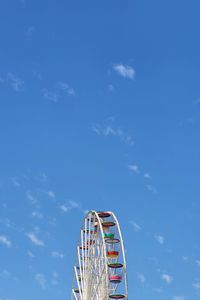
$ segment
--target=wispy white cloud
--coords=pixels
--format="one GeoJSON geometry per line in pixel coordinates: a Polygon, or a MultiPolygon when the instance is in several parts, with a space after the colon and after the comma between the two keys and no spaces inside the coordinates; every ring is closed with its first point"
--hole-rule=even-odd
{"type": "Polygon", "coordinates": [[[72,96],[75,96],[76,94],[74,89],[73,88],[69,88],[67,91],[68,94],[72,96]]]}
{"type": "Polygon", "coordinates": [[[10,72],[8,72],[7,75],[7,81],[10,86],[16,91],[19,92],[17,91],[21,91],[24,85],[24,81],[23,80],[12,73],[10,72]]]}
{"type": "Polygon", "coordinates": [[[165,240],[163,236],[161,235],[155,235],[154,237],[157,242],[162,245],[164,244],[164,240],[165,240]]]}
{"type": "Polygon", "coordinates": [[[113,136],[117,135],[116,130],[111,127],[111,126],[102,127],[99,125],[95,125],[97,126],[93,126],[93,131],[99,135],[109,136],[110,135],[115,135],[113,136]]]}
{"type": "Polygon", "coordinates": [[[189,261],[189,257],[187,256],[182,256],[182,260],[185,262],[188,262],[189,261]]]}
{"type": "Polygon", "coordinates": [[[64,82],[57,82],[56,84],[56,88],[62,91],[66,91],[68,95],[75,96],[75,94],[76,94],[74,89],[70,87],[68,83],[64,82]]]}
{"type": "Polygon", "coordinates": [[[26,195],[28,199],[29,200],[34,203],[38,200],[32,195],[30,191],[28,191],[27,190],[26,195]]]}
{"type": "Polygon", "coordinates": [[[115,64],[113,67],[114,70],[120,75],[124,78],[132,79],[132,81],[135,77],[135,72],[134,68],[128,65],[120,64],[115,64]]]}
{"type": "Polygon", "coordinates": [[[139,273],[137,273],[137,277],[138,279],[141,283],[145,283],[146,279],[147,278],[143,275],[145,274],[139,273]]]}
{"type": "Polygon", "coordinates": [[[64,204],[60,205],[60,208],[63,213],[66,213],[73,209],[81,209],[81,205],[78,203],[72,200],[71,200],[66,204],[64,204]]]}
{"type": "Polygon", "coordinates": [[[112,125],[107,125],[103,126],[96,124],[98,125],[93,126],[92,129],[97,135],[101,135],[107,137],[111,136],[119,138],[121,141],[131,146],[135,145],[134,144],[133,138],[123,130],[119,127],[116,128],[112,125]]]}
{"type": "Polygon", "coordinates": [[[57,251],[52,251],[51,254],[52,257],[57,258],[63,259],[64,258],[64,254],[57,251]]]}
{"type": "Polygon", "coordinates": [[[44,217],[42,213],[38,211],[33,211],[31,215],[32,215],[33,218],[43,219],[43,217],[44,217]]]}
{"type": "Polygon", "coordinates": [[[162,274],[161,277],[161,279],[167,283],[168,284],[170,284],[172,282],[173,278],[171,275],[167,274],[162,274]]]}
{"type": "Polygon", "coordinates": [[[175,300],[184,300],[187,299],[183,296],[173,296],[172,299],[175,300]]]}
{"type": "Polygon", "coordinates": [[[35,233],[31,232],[27,234],[27,236],[32,243],[37,246],[43,247],[45,245],[44,242],[45,241],[40,240],[36,235],[35,233]]]}
{"type": "Polygon", "coordinates": [[[42,289],[45,289],[46,287],[47,281],[45,275],[40,273],[38,273],[35,275],[35,279],[39,285],[40,285],[42,289]]]}
{"type": "Polygon", "coordinates": [[[40,182],[45,183],[48,181],[47,176],[45,172],[41,172],[39,175],[39,178],[38,178],[40,182]]]}
{"type": "Polygon", "coordinates": [[[27,251],[27,255],[31,258],[34,258],[35,256],[31,251],[27,251]]]}
{"type": "Polygon", "coordinates": [[[21,185],[18,178],[17,177],[13,177],[12,180],[13,185],[16,187],[20,187],[21,185]]]}
{"type": "Polygon", "coordinates": [[[135,232],[138,232],[142,230],[141,226],[135,222],[134,221],[130,221],[130,223],[132,226],[135,232]]]}
{"type": "Polygon", "coordinates": [[[4,77],[0,77],[0,83],[2,84],[6,84],[11,87],[17,92],[21,91],[22,90],[24,85],[24,81],[11,72],[7,72],[6,76],[4,77]]]}
{"type": "Polygon", "coordinates": [[[48,89],[47,88],[43,88],[42,91],[43,97],[46,99],[51,101],[55,103],[58,102],[59,98],[59,94],[54,92],[52,92],[48,89]]]}
{"type": "Polygon", "coordinates": [[[48,100],[53,101],[51,102],[57,103],[59,100],[64,98],[67,93],[70,96],[75,96],[76,94],[75,90],[68,85],[68,83],[64,82],[57,82],[54,87],[53,90],[54,91],[51,91],[47,88],[43,88],[42,91],[43,97],[48,100]]]}
{"type": "Polygon", "coordinates": [[[144,178],[149,179],[151,179],[152,178],[150,174],[149,173],[145,173],[144,176],[144,178]]]}
{"type": "Polygon", "coordinates": [[[30,203],[38,209],[39,209],[39,205],[37,197],[36,197],[31,193],[33,192],[27,191],[26,194],[27,199],[31,202],[30,203]]]}
{"type": "Polygon", "coordinates": [[[41,81],[42,79],[42,75],[39,71],[33,70],[33,76],[39,80],[41,81]]]}
{"type": "Polygon", "coordinates": [[[64,82],[57,82],[56,85],[57,88],[61,90],[65,90],[64,91],[69,89],[69,87],[68,83],[64,82]]]}
{"type": "Polygon", "coordinates": [[[154,194],[157,194],[157,190],[153,185],[147,184],[149,185],[146,185],[147,190],[154,194]]]}
{"type": "Polygon", "coordinates": [[[130,164],[129,166],[128,164],[128,169],[133,172],[138,174],[139,172],[139,167],[136,165],[130,164]]]}
{"type": "Polygon", "coordinates": [[[56,195],[54,194],[56,193],[51,190],[50,189],[47,193],[47,194],[49,197],[50,198],[54,199],[56,195]]]}
{"type": "Polygon", "coordinates": [[[11,272],[6,269],[4,269],[0,271],[0,276],[1,282],[2,284],[2,279],[9,280],[9,281],[13,280],[16,281],[19,279],[15,276],[13,276],[11,272]]]}
{"type": "Polygon", "coordinates": [[[23,232],[23,228],[17,226],[14,222],[7,218],[3,219],[5,218],[0,218],[0,224],[3,226],[8,227],[6,228],[11,229],[18,232],[23,232]]]}
{"type": "Polygon", "coordinates": [[[0,235],[0,243],[8,247],[11,247],[12,244],[11,241],[8,239],[9,238],[4,235],[0,235]]]}

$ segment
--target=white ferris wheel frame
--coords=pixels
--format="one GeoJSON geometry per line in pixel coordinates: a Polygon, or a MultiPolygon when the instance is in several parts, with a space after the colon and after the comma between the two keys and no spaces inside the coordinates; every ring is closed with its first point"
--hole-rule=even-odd
{"type": "MultiPolygon", "coordinates": [[[[112,291],[111,284],[109,284],[109,273],[108,266],[109,260],[107,257],[107,247],[106,242],[104,236],[104,230],[102,224],[102,218],[100,218],[98,212],[92,210],[87,213],[84,219],[80,234],[80,239],[78,243],[77,250],[77,262],[74,267],[74,278],[72,290],[72,299],[79,300],[109,300],[110,292],[112,291]],[[98,232],[94,238],[94,233],[90,233],[94,230],[92,223],[93,218],[98,224],[98,232]],[[95,272],[102,272],[96,276],[92,275],[91,265],[93,268],[95,263],[95,272]],[[95,256],[96,251],[98,252],[99,256],[95,256]],[[77,289],[73,288],[76,282],[77,289]],[[95,240],[95,247],[94,249],[93,242],[95,240]],[[77,296],[76,290],[79,291],[77,296]],[[91,287],[93,287],[93,291],[91,291],[91,287]],[[100,240],[102,242],[98,244],[100,240]],[[96,291],[99,294],[95,294],[96,291]],[[92,254],[92,250],[93,252],[93,257],[92,254]],[[93,282],[96,280],[96,283],[93,282]]],[[[105,213],[110,214],[110,218],[114,221],[115,225],[115,231],[119,238],[119,246],[118,246],[121,251],[121,262],[123,266],[122,270],[123,276],[123,281],[124,299],[127,300],[128,296],[127,268],[125,251],[122,234],[118,220],[114,213],[109,211],[105,213]]],[[[114,288],[115,293],[118,288],[118,283],[114,288]]]]}

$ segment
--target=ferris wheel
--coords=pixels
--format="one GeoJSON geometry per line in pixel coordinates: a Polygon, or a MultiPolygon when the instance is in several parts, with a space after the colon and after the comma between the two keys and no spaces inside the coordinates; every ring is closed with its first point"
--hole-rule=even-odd
{"type": "Polygon", "coordinates": [[[119,223],[113,212],[102,212],[90,211],[84,219],[83,225],[80,232],[80,237],[77,248],[76,262],[74,268],[74,276],[72,290],[72,300],[97,300],[120,299],[128,299],[128,289],[126,269],[126,262],[123,241],[119,223]]]}

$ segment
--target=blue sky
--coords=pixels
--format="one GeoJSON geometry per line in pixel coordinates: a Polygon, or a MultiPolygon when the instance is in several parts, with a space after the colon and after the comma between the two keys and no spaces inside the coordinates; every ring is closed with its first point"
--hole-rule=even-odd
{"type": "Polygon", "coordinates": [[[97,1],[65,0],[2,0],[0,6],[0,34],[1,40],[0,71],[0,139],[1,143],[0,170],[0,300],[38,300],[69,299],[72,280],[76,243],[84,213],[89,209],[114,211],[120,220],[127,254],[129,286],[129,299],[146,300],[195,300],[200,298],[200,202],[199,161],[200,145],[199,133],[200,127],[200,81],[199,1],[121,0],[97,1]]]}

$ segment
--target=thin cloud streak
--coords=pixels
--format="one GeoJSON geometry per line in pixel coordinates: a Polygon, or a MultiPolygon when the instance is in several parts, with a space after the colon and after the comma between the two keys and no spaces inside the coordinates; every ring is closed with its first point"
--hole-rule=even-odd
{"type": "Polygon", "coordinates": [[[142,230],[141,226],[136,223],[137,222],[131,221],[130,222],[130,223],[132,226],[135,232],[138,232],[142,230]]]}
{"type": "Polygon", "coordinates": [[[38,238],[35,234],[36,233],[31,232],[27,234],[27,236],[32,243],[36,246],[42,247],[45,246],[44,242],[38,238]]]}

